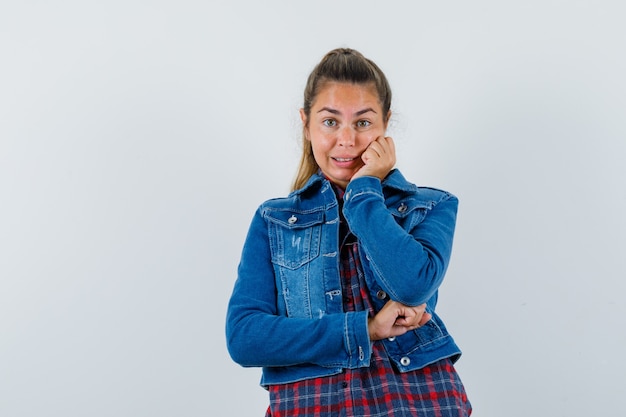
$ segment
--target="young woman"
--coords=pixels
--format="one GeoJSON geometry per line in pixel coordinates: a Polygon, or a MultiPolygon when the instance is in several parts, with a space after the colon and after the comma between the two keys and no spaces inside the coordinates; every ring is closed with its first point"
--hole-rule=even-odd
{"type": "Polygon", "coordinates": [[[385,76],[376,64],[355,50],[343,48],[330,51],[310,73],[300,114],[303,125],[303,154],[292,192],[286,197],[268,200],[260,206],[253,219],[245,243],[227,315],[226,331],[229,353],[240,365],[264,367],[261,383],[269,392],[270,403],[266,416],[278,417],[291,416],[469,416],[472,410],[461,381],[453,366],[461,352],[436,313],[437,293],[450,259],[458,200],[450,193],[409,183],[394,166],[396,161],[394,141],[385,135],[391,112],[391,91],[385,76]]]}

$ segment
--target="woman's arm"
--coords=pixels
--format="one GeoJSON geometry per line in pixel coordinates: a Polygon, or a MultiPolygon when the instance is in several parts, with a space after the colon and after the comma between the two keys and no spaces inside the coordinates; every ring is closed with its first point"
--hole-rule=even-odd
{"type": "Polygon", "coordinates": [[[277,292],[269,245],[267,226],[259,211],[256,212],[247,236],[238,270],[238,277],[228,305],[226,325],[227,347],[234,361],[244,366],[287,366],[301,364],[314,364],[322,366],[339,366],[347,368],[354,368],[368,365],[371,352],[368,334],[367,311],[338,314],[328,314],[313,318],[291,318],[279,315],[277,309],[277,292]]]}
{"type": "Polygon", "coordinates": [[[458,200],[451,194],[440,192],[423,220],[410,230],[406,230],[398,224],[385,204],[380,179],[366,176],[355,179],[349,183],[345,193],[343,211],[353,233],[357,236],[374,272],[379,285],[387,292],[391,299],[409,306],[418,306],[429,300],[435,293],[442,281],[450,259],[455,225],[458,200]]]}

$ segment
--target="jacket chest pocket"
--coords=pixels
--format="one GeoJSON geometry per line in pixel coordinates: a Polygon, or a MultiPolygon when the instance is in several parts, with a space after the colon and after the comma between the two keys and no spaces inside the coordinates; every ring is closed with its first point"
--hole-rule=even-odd
{"type": "Polygon", "coordinates": [[[431,208],[431,204],[416,200],[411,198],[407,198],[388,207],[391,213],[399,224],[406,230],[410,230],[423,221],[431,208]]]}
{"type": "Polygon", "coordinates": [[[271,212],[267,214],[269,231],[270,248],[273,263],[285,268],[292,269],[297,269],[310,262],[320,255],[320,246],[321,232],[323,221],[323,212],[306,213],[306,214],[287,212],[280,212],[271,212]]]}

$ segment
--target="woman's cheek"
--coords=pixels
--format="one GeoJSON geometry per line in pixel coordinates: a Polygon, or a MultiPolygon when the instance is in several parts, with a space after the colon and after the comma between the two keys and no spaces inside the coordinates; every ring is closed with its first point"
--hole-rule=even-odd
{"type": "Polygon", "coordinates": [[[376,140],[379,135],[371,132],[367,132],[369,133],[364,134],[362,138],[362,144],[363,142],[365,146],[363,147],[367,148],[370,144],[376,140]]]}

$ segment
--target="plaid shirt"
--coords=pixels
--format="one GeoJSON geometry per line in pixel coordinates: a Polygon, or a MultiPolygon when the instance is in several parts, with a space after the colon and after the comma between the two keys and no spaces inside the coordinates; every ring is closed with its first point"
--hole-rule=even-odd
{"type": "MultiPolygon", "coordinates": [[[[328,417],[332,416],[359,417],[386,417],[413,416],[462,417],[471,415],[471,407],[462,384],[450,360],[445,359],[413,372],[400,373],[392,365],[382,344],[374,341],[370,366],[366,368],[346,369],[339,374],[269,387],[270,404],[265,417],[328,417]]],[[[340,229],[342,244],[340,251],[340,270],[344,312],[368,310],[372,317],[375,313],[365,283],[360,263],[358,242],[355,236],[349,232],[346,222],[342,217],[340,229]]],[[[339,203],[343,201],[343,190],[335,188],[339,203]]]]}

